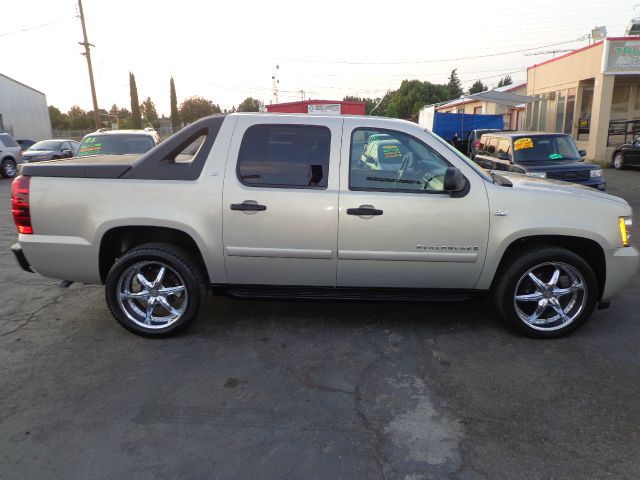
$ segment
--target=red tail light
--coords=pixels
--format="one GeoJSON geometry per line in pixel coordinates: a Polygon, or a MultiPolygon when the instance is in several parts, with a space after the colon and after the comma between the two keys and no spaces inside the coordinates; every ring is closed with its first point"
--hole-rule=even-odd
{"type": "Polygon", "coordinates": [[[12,187],[11,202],[14,221],[20,234],[33,234],[33,230],[31,224],[29,201],[29,196],[30,176],[18,176],[13,180],[12,187]]]}
{"type": "Polygon", "coordinates": [[[482,145],[483,144],[479,141],[477,141],[474,143],[474,147],[477,149],[479,149],[482,145]]]}

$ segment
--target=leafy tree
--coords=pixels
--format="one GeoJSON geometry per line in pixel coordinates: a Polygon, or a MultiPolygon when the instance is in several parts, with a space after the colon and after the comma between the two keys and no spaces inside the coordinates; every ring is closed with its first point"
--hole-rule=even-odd
{"type": "Polygon", "coordinates": [[[134,74],[131,72],[129,72],[130,87],[130,91],[131,109],[133,121],[133,128],[140,129],[142,125],[141,118],[140,104],[139,103],[138,96],[137,87],[134,74]]]}
{"type": "Polygon", "coordinates": [[[439,84],[434,84],[428,81],[422,82],[418,80],[403,80],[399,89],[394,92],[390,97],[388,106],[385,112],[386,116],[407,119],[412,119],[419,111],[423,106],[444,101],[449,98],[449,90],[447,85],[439,84]]]}
{"type": "Polygon", "coordinates": [[[463,92],[462,86],[457,73],[457,69],[453,69],[449,77],[448,82],[446,86],[448,91],[449,99],[456,99],[462,96],[463,92]]]}
{"type": "Polygon", "coordinates": [[[171,76],[170,83],[170,107],[171,111],[170,115],[172,128],[174,132],[178,130],[180,122],[180,117],[177,104],[177,98],[174,80],[171,76]]]}
{"type": "Polygon", "coordinates": [[[94,123],[92,115],[90,118],[87,112],[82,109],[77,105],[73,105],[68,112],[69,122],[68,126],[70,129],[79,130],[90,129],[94,123]]]}
{"type": "Polygon", "coordinates": [[[468,93],[471,95],[472,94],[479,93],[488,89],[489,88],[480,81],[482,80],[477,80],[469,89],[468,93]]]}
{"type": "Polygon", "coordinates": [[[183,122],[187,124],[191,123],[199,119],[213,114],[222,113],[219,105],[215,104],[211,101],[202,97],[196,96],[192,96],[181,103],[179,110],[180,116],[183,122]]]}
{"type": "Polygon", "coordinates": [[[246,99],[241,102],[238,106],[237,111],[240,112],[258,112],[261,110],[262,104],[259,100],[251,97],[247,97],[246,99]]]}
{"type": "Polygon", "coordinates": [[[507,86],[513,84],[513,83],[512,79],[510,75],[507,75],[500,79],[497,86],[500,87],[507,86]]]}
{"type": "Polygon", "coordinates": [[[141,113],[142,117],[146,123],[150,123],[155,126],[158,122],[158,116],[155,105],[149,96],[140,106],[141,113]]]}
{"type": "Polygon", "coordinates": [[[63,113],[57,108],[53,106],[48,106],[49,113],[52,129],[65,129],[69,128],[69,119],[67,115],[63,113]]]}

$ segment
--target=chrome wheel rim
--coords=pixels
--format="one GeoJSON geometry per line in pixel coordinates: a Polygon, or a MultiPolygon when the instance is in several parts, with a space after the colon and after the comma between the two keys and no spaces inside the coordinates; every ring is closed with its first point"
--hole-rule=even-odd
{"type": "Polygon", "coordinates": [[[614,167],[618,169],[622,167],[623,162],[623,158],[621,154],[617,154],[614,158],[614,167]]]}
{"type": "Polygon", "coordinates": [[[16,167],[14,163],[11,161],[6,161],[4,164],[4,172],[6,176],[11,177],[15,176],[16,171],[16,167]]]}
{"type": "Polygon", "coordinates": [[[527,271],[520,279],[516,286],[514,296],[514,307],[519,318],[531,328],[541,331],[553,331],[566,327],[575,321],[582,313],[586,304],[588,293],[585,279],[579,271],[570,265],[559,262],[547,262],[535,266],[527,271]]]}
{"type": "Polygon", "coordinates": [[[188,303],[188,294],[185,283],[180,274],[166,264],[156,261],[143,261],[130,266],[120,275],[117,285],[117,293],[119,306],[128,318],[137,325],[146,329],[156,329],[165,328],[177,322],[185,313],[188,303]]]}

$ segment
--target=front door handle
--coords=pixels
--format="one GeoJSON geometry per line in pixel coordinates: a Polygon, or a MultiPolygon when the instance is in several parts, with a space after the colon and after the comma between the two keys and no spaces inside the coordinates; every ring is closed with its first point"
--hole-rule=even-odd
{"type": "Polygon", "coordinates": [[[383,214],[383,211],[370,206],[363,205],[357,208],[347,208],[347,215],[366,216],[378,216],[383,214]]]}
{"type": "Polygon", "coordinates": [[[244,211],[264,211],[268,208],[264,205],[262,205],[255,203],[250,203],[246,201],[238,204],[231,204],[230,207],[231,210],[244,211]]]}

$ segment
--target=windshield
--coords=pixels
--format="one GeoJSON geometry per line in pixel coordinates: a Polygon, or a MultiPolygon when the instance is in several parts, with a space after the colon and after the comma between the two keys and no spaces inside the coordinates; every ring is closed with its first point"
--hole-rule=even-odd
{"type": "Polygon", "coordinates": [[[580,155],[571,137],[567,135],[531,135],[533,136],[515,138],[513,143],[514,159],[517,162],[549,161],[550,160],[581,160],[580,155]]]}
{"type": "Polygon", "coordinates": [[[100,154],[114,155],[127,154],[142,154],[152,149],[156,145],[150,136],[142,134],[109,134],[107,135],[94,135],[85,137],[81,143],[76,154],[79,157],[100,154]]]}
{"type": "Polygon", "coordinates": [[[48,141],[41,141],[34,144],[28,150],[37,151],[56,151],[59,149],[62,142],[56,141],[46,140],[48,141]]]}

